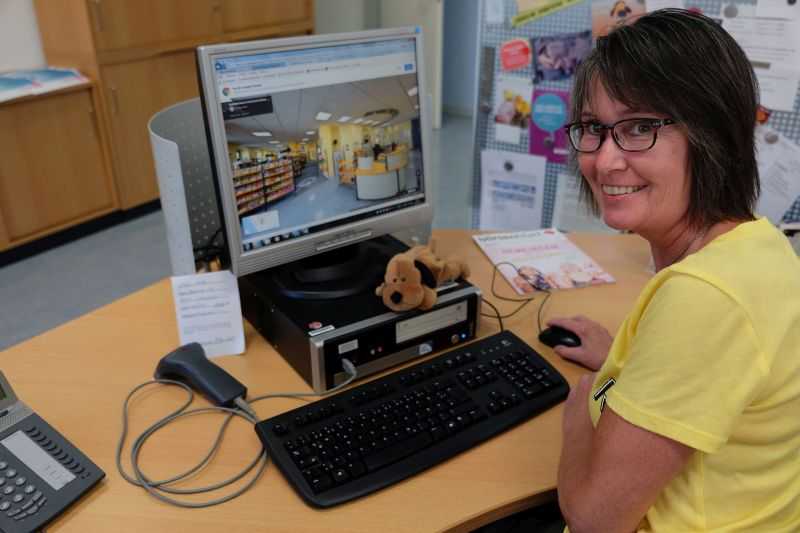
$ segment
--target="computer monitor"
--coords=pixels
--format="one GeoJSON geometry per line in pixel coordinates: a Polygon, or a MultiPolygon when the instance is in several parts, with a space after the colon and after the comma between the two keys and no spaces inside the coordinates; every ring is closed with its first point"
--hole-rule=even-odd
{"type": "Polygon", "coordinates": [[[217,191],[224,222],[232,271],[242,276],[411,227],[430,224],[433,215],[426,157],[428,142],[427,108],[422,51],[422,36],[419,27],[343,34],[310,36],[198,47],[197,54],[201,91],[217,191]]]}

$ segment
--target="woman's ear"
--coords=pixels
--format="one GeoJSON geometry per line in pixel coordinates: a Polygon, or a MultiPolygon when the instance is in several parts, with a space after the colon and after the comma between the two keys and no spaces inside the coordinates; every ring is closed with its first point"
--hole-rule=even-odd
{"type": "Polygon", "coordinates": [[[421,283],[426,286],[432,289],[436,289],[436,279],[432,271],[422,262],[418,260],[414,260],[414,266],[421,272],[421,283]]]}

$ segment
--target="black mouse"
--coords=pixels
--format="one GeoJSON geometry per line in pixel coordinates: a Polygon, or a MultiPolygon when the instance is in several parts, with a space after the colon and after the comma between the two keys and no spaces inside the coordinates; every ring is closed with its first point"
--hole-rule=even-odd
{"type": "Polygon", "coordinates": [[[572,331],[559,326],[553,325],[541,331],[538,338],[544,344],[551,347],[555,347],[557,345],[561,345],[569,347],[576,347],[581,345],[580,337],[572,331]]]}

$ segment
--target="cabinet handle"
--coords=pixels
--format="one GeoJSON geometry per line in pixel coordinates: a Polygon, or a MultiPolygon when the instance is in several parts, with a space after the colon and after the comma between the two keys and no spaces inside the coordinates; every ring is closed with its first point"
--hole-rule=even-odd
{"type": "Polygon", "coordinates": [[[109,88],[112,104],[112,110],[114,114],[119,114],[119,107],[118,98],[117,94],[118,92],[117,88],[113,86],[109,88]]]}
{"type": "Polygon", "coordinates": [[[92,3],[95,16],[94,18],[95,22],[96,30],[99,34],[104,31],[103,17],[103,13],[101,5],[102,0],[92,0],[92,3]]]}

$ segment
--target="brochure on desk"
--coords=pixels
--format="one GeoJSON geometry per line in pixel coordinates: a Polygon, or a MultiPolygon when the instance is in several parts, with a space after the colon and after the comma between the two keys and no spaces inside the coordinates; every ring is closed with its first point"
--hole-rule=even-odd
{"type": "Polygon", "coordinates": [[[39,69],[14,71],[0,74],[0,102],[11,100],[25,96],[41,94],[74,85],[85,83],[88,79],[74,69],[45,68],[39,69]]]}
{"type": "Polygon", "coordinates": [[[473,235],[475,242],[498,269],[518,294],[525,295],[538,290],[567,289],[615,282],[614,278],[563,234],[553,228],[539,230],[473,235]]]}

